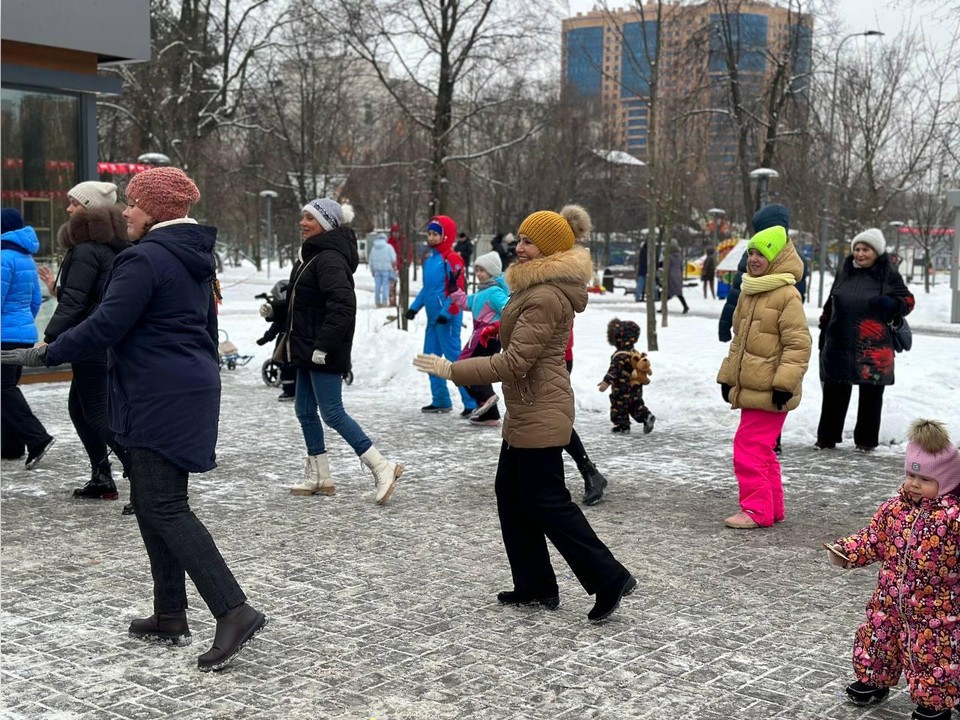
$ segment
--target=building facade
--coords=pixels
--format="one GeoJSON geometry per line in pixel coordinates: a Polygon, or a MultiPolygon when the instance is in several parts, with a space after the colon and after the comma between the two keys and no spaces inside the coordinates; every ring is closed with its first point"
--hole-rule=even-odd
{"type": "Polygon", "coordinates": [[[40,257],[51,257],[57,227],[66,221],[66,191],[80,181],[98,179],[96,99],[101,95],[119,95],[121,87],[119,78],[98,75],[99,68],[119,63],[146,61],[150,60],[150,27],[149,0],[99,0],[95,2],[70,3],[59,0],[3,0],[2,45],[0,49],[0,127],[2,154],[2,205],[20,209],[26,223],[34,226],[41,241],[40,257]]]}
{"type": "MultiPolygon", "coordinates": [[[[646,161],[650,127],[650,71],[659,58],[658,102],[664,107],[698,109],[729,107],[729,79],[731,66],[736,69],[745,104],[762,103],[765,84],[773,71],[771,57],[787,52],[792,64],[791,77],[804,77],[810,70],[812,58],[812,17],[760,0],[713,0],[696,4],[665,3],[658,8],[654,3],[630,10],[596,10],[565,19],[562,28],[563,79],[566,92],[595,105],[617,147],[646,161]]],[[[735,163],[736,139],[723,112],[703,112],[703,138],[711,162],[723,165],[735,163]]]]}

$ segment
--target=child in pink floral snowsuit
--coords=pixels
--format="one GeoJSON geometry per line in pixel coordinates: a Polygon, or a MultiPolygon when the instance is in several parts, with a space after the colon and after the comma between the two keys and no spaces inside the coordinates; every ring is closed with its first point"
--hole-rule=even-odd
{"type": "Polygon", "coordinates": [[[906,479],[897,496],[883,503],[868,526],[853,535],[837,540],[831,548],[830,560],[841,567],[861,567],[876,561],[881,562],[877,588],[866,608],[867,621],[858,628],[854,643],[853,661],[857,680],[845,690],[854,704],[863,705],[883,700],[904,672],[916,708],[911,717],[917,720],[949,720],[952,707],[960,708],[960,455],[940,422],[917,419],[910,427],[905,465],[906,479]]]}

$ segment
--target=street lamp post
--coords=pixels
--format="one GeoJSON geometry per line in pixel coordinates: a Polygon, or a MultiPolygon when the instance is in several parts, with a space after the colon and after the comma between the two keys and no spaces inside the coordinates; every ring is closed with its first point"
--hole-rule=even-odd
{"type": "MultiPolygon", "coordinates": [[[[856,37],[870,37],[881,36],[885,33],[875,30],[870,30],[862,32],[848,34],[841,39],[835,52],[835,61],[832,71],[833,75],[827,138],[827,159],[826,166],[828,174],[832,169],[833,160],[834,128],[837,86],[839,74],[838,69],[841,48],[847,40],[856,37]]],[[[820,266],[818,308],[823,306],[825,271],[829,230],[828,195],[825,185],[823,189],[823,201],[821,205],[821,233],[819,259],[820,266]]]]}
{"type": "Polygon", "coordinates": [[[710,208],[707,212],[714,217],[713,228],[713,244],[716,248],[718,241],[718,231],[719,217],[725,214],[725,210],[718,208],[710,208]]]}
{"type": "Polygon", "coordinates": [[[272,200],[278,196],[277,192],[270,190],[264,190],[259,193],[260,197],[265,198],[266,202],[266,223],[267,245],[267,278],[270,278],[271,248],[273,239],[272,228],[272,200]]]}
{"type": "Polygon", "coordinates": [[[905,223],[901,221],[888,221],[888,226],[892,228],[895,236],[895,247],[894,254],[896,258],[897,270],[899,270],[900,260],[900,229],[905,223]]]}
{"type": "Polygon", "coordinates": [[[774,179],[779,177],[779,173],[775,170],[768,168],[758,168],[750,172],[750,178],[758,181],[759,204],[762,209],[768,202],[768,183],[770,179],[774,179]]]}

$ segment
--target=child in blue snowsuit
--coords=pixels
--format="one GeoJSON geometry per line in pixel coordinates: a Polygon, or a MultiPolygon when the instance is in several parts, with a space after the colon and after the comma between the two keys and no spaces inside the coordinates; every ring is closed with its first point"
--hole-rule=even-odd
{"type": "MultiPolygon", "coordinates": [[[[450,217],[442,215],[433,217],[427,227],[428,241],[430,248],[423,262],[423,287],[410,306],[405,317],[412,320],[421,308],[425,308],[428,322],[424,342],[424,353],[442,356],[451,361],[456,361],[461,351],[460,333],[462,320],[459,306],[450,300],[450,295],[457,290],[465,291],[465,270],[462,258],[452,249],[456,235],[456,224],[450,217]]],[[[453,407],[446,380],[430,375],[432,399],[430,404],[421,408],[423,413],[450,413],[453,407]]],[[[462,417],[469,417],[478,406],[464,387],[460,387],[460,392],[464,407],[462,417]]]]}
{"type": "MultiPolygon", "coordinates": [[[[468,295],[458,290],[450,296],[462,309],[471,311],[474,318],[472,335],[457,359],[497,355],[500,351],[499,326],[502,311],[509,299],[509,291],[502,274],[502,262],[498,253],[493,251],[476,258],[475,269],[478,288],[476,293],[468,295]]],[[[497,404],[499,399],[490,383],[483,385],[474,385],[465,387],[473,399],[478,403],[478,407],[470,417],[470,423],[477,425],[499,425],[500,414],[497,404]]]]}

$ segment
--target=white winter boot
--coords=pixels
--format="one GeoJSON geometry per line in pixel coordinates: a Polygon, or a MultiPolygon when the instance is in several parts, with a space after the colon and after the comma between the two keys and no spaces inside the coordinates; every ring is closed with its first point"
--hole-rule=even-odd
{"type": "Polygon", "coordinates": [[[305,476],[303,481],[300,485],[290,488],[290,494],[296,496],[308,496],[316,494],[331,495],[335,494],[335,486],[330,471],[328,454],[323,454],[314,456],[308,455],[306,462],[305,476]]]}
{"type": "Polygon", "coordinates": [[[375,502],[379,505],[385,505],[393,494],[397,480],[403,472],[402,464],[391,462],[385,459],[374,447],[370,447],[367,451],[360,456],[361,462],[373,472],[376,484],[375,502]]]}

